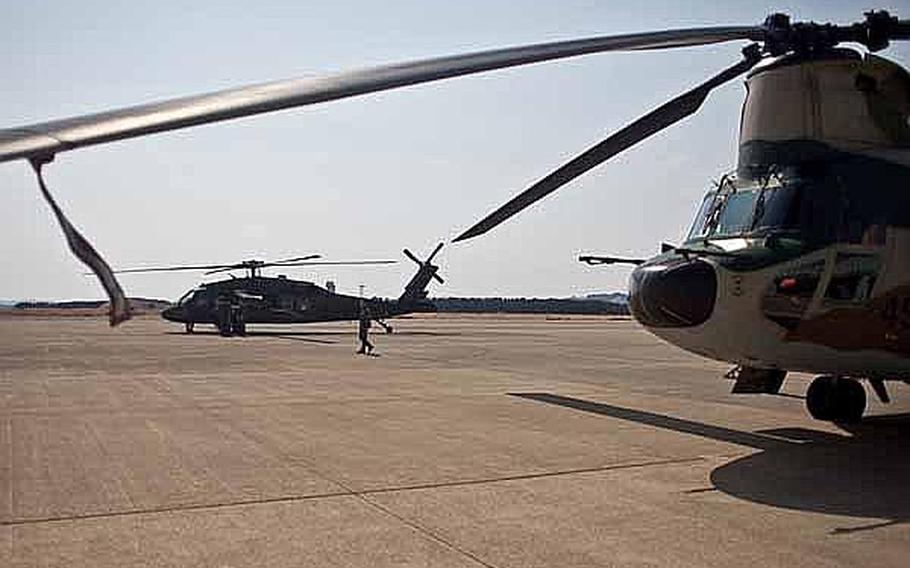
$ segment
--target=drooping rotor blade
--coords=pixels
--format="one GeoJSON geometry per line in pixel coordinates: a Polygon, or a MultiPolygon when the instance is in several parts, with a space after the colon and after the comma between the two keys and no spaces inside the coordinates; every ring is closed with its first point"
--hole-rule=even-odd
{"type": "Polygon", "coordinates": [[[423,265],[423,262],[416,257],[409,249],[405,248],[404,250],[403,248],[403,253],[410,259],[419,265],[423,265]]]}
{"type": "Polygon", "coordinates": [[[617,154],[694,113],[698,110],[712,89],[744,73],[754,66],[760,58],[758,47],[754,45],[744,51],[744,59],[691,90],[675,98],[640,118],[586,151],[536,183],[454,239],[454,243],[462,241],[485,233],[524,209],[617,154]]]}
{"type": "Polygon", "coordinates": [[[618,35],[537,44],[420,60],[338,73],[317,78],[279,81],[248,86],[0,130],[0,162],[24,158],[46,158],[60,152],[82,147],[247,116],[492,70],[601,52],[628,50],[646,50],[685,47],[740,40],[763,42],[768,52],[777,55],[809,45],[833,46],[845,41],[861,43],[873,51],[886,47],[890,40],[910,39],[910,21],[893,17],[886,11],[866,12],[866,21],[843,26],[810,23],[790,24],[789,16],[773,13],[762,26],[705,27],[618,35]]]}
{"type": "Polygon", "coordinates": [[[0,162],[24,158],[44,157],[82,147],[311,104],[492,70],[600,52],[685,47],[737,40],[761,41],[765,36],[765,28],[758,26],[710,27],[607,36],[515,47],[421,60],[338,73],[318,78],[277,81],[129,107],[103,112],[0,130],[0,162]]]}
{"type": "Polygon", "coordinates": [[[435,280],[441,284],[443,284],[445,283],[442,277],[440,277],[437,273],[433,273],[433,276],[432,276],[435,280]]]}

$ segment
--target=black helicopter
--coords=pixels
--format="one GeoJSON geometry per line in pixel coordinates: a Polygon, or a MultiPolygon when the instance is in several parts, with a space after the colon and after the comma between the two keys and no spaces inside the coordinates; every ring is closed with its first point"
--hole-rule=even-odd
{"type": "Polygon", "coordinates": [[[431,263],[442,246],[441,242],[426,260],[422,261],[407,249],[402,251],[420,267],[397,299],[363,298],[335,293],[333,283],[329,282],[325,288],[311,282],[290,279],[283,275],[268,277],[260,275],[263,268],[326,265],[390,264],[396,261],[385,260],[375,261],[313,262],[320,255],[312,255],[272,262],[249,260],[229,265],[197,265],[130,269],[114,271],[120,273],[136,273],[182,271],[207,271],[205,275],[241,270],[247,271],[247,276],[203,284],[183,294],[175,306],[162,311],[162,317],[167,320],[184,324],[187,333],[193,333],[195,324],[214,324],[222,336],[245,335],[247,324],[291,324],[354,320],[360,319],[364,313],[383,327],[390,334],[394,329],[383,320],[410,313],[435,311],[435,306],[427,298],[426,287],[433,278],[441,284],[443,280],[437,273],[439,267],[431,263]]]}

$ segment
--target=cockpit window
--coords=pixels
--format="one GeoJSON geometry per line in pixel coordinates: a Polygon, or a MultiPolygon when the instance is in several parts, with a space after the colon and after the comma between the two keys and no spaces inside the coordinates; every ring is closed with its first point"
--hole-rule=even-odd
{"type": "Polygon", "coordinates": [[[706,236],[708,214],[710,214],[714,203],[716,192],[709,192],[705,197],[702,202],[697,213],[688,235],[689,240],[700,238],[706,236]]]}
{"type": "Polygon", "coordinates": [[[709,192],[703,202],[689,235],[689,239],[737,237],[742,236],[761,236],[773,232],[788,232],[798,227],[799,204],[796,200],[799,190],[798,182],[783,183],[780,179],[767,180],[761,183],[739,184],[732,178],[724,178],[716,191],[709,192]]]}
{"type": "Polygon", "coordinates": [[[196,295],[199,290],[193,289],[188,292],[181,297],[178,301],[178,305],[184,306],[191,304],[195,301],[196,295]]]}
{"type": "Polygon", "coordinates": [[[758,190],[752,189],[729,194],[725,198],[722,206],[718,212],[712,233],[713,236],[732,236],[741,235],[749,231],[752,227],[755,210],[756,201],[758,197],[758,190]]]}
{"type": "Polygon", "coordinates": [[[799,224],[798,216],[800,204],[797,200],[799,196],[800,184],[795,182],[775,187],[766,188],[764,192],[760,194],[760,199],[757,203],[751,229],[758,233],[776,230],[788,230],[798,228],[799,224]]]}
{"type": "Polygon", "coordinates": [[[836,242],[880,246],[884,244],[887,226],[910,227],[910,197],[902,172],[882,166],[859,168],[835,163],[824,168],[814,167],[806,172],[773,173],[765,179],[750,181],[737,180],[734,176],[725,176],[714,191],[708,193],[700,208],[688,237],[689,241],[738,237],[761,238],[771,236],[782,237],[806,244],[823,245],[836,242]]]}

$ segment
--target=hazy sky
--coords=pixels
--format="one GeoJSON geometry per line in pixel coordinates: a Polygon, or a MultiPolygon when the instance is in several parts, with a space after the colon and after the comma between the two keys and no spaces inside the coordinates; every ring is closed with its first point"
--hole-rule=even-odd
{"type": "MultiPolygon", "coordinates": [[[[318,252],[332,258],[399,258],[403,245],[423,256],[439,240],[448,240],[537,179],[621,126],[739,59],[737,44],[659,52],[603,54],[478,75],[66,153],[47,169],[49,184],[72,219],[114,266],[232,261],[247,258],[275,258],[318,252]]],[[[0,24],[0,124],[6,127],[238,85],[466,51],[585,36],[693,26],[759,24],[770,11],[787,11],[799,19],[844,22],[859,20],[869,1],[800,1],[789,4],[739,1],[594,1],[510,2],[494,0],[428,1],[259,1],[134,2],[3,0],[0,24]]],[[[679,242],[709,181],[733,166],[743,81],[735,81],[713,93],[699,114],[621,155],[487,235],[443,249],[440,259],[447,285],[434,287],[434,295],[566,295],[625,288],[628,271],[622,268],[588,269],[574,260],[580,251],[647,256],[663,241],[679,242]]],[[[25,162],[0,164],[0,183],[6,193],[0,217],[0,298],[96,298],[103,292],[70,254],[25,162]]],[[[362,282],[370,295],[397,295],[414,268],[406,259],[390,268],[289,271],[290,277],[338,281],[339,290],[354,292],[362,282]]],[[[174,298],[201,280],[195,273],[122,277],[128,294],[174,298]]],[[[910,61],[910,45],[891,46],[881,54],[906,64],[910,61]]],[[[874,5],[910,19],[910,1],[874,5]]]]}

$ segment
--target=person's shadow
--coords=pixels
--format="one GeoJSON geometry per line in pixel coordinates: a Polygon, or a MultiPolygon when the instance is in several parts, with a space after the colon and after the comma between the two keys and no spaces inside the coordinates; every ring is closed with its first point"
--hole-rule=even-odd
{"type": "Polygon", "coordinates": [[[709,476],[715,488],[735,497],[772,506],[844,516],[882,519],[881,521],[856,527],[834,529],[834,534],[868,530],[910,520],[910,454],[906,437],[910,432],[910,413],[865,418],[860,424],[838,425],[846,432],[842,435],[802,428],[785,428],[752,432],[741,431],[649,412],[547,393],[513,393],[514,396],[632,421],[656,427],[751,447],[759,451],[716,468],[709,476]]]}

